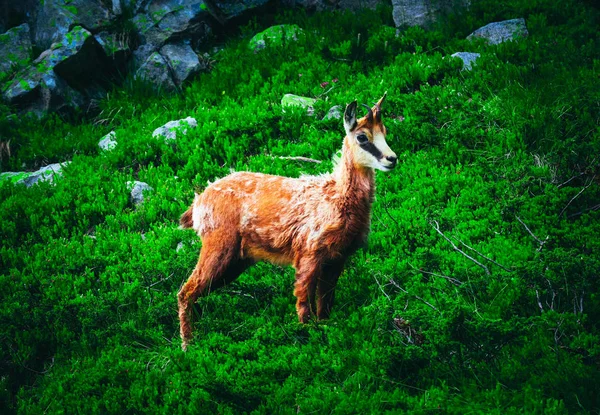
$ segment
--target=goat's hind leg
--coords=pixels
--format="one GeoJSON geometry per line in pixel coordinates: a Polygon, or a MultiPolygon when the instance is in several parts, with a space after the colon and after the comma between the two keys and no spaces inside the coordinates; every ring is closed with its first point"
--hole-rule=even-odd
{"type": "Polygon", "coordinates": [[[203,244],[198,262],[193,272],[178,294],[178,302],[180,326],[180,333],[182,340],[182,347],[185,351],[192,338],[191,316],[193,304],[199,297],[207,295],[214,290],[236,279],[249,264],[239,259],[240,238],[236,235],[228,235],[224,232],[215,231],[203,237],[203,244]]]}

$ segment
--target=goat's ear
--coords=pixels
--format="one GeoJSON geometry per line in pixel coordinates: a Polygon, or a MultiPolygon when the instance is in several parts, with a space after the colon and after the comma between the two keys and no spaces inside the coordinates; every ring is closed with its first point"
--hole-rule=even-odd
{"type": "Polygon", "coordinates": [[[357,125],[356,114],[357,105],[357,101],[353,101],[353,102],[349,104],[346,108],[344,115],[344,126],[347,133],[349,133],[355,129],[357,125]]]}

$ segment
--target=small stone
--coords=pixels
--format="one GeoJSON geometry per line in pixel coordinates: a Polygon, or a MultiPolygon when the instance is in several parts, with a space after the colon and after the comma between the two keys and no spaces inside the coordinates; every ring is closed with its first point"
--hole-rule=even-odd
{"type": "Polygon", "coordinates": [[[343,108],[341,105],[335,105],[329,109],[328,113],[324,116],[323,120],[338,119],[338,120],[342,118],[343,108]]]}
{"type": "Polygon", "coordinates": [[[186,135],[189,128],[193,128],[197,127],[197,121],[192,117],[186,117],[188,118],[168,122],[164,125],[154,130],[152,136],[153,138],[161,136],[167,141],[176,139],[176,135],[178,131],[185,135],[186,135]]]}
{"type": "Polygon", "coordinates": [[[249,47],[256,52],[260,51],[266,47],[266,38],[271,44],[280,45],[284,43],[284,42],[297,41],[299,36],[303,33],[302,29],[296,25],[276,25],[278,26],[273,26],[255,35],[249,42],[249,47]]]}
{"type": "Polygon", "coordinates": [[[480,53],[462,52],[457,52],[453,54],[452,53],[451,57],[460,58],[463,62],[463,70],[471,70],[472,68],[472,63],[473,63],[480,57],[480,53]]]}
{"type": "Polygon", "coordinates": [[[127,181],[127,186],[131,191],[130,195],[132,202],[136,205],[141,204],[144,200],[144,192],[149,192],[154,189],[146,183],[138,181],[127,181]]]}
{"type": "Polygon", "coordinates": [[[524,18],[518,18],[504,21],[491,23],[478,29],[468,36],[467,39],[482,38],[486,40],[488,44],[495,45],[510,40],[515,40],[520,37],[526,37],[528,34],[524,18]]]}
{"type": "Polygon", "coordinates": [[[305,97],[300,96],[292,94],[286,94],[282,99],[281,103],[284,113],[286,107],[291,107],[295,106],[308,109],[307,110],[308,115],[311,116],[314,114],[314,109],[313,105],[316,103],[316,99],[305,97]]]}
{"type": "Polygon", "coordinates": [[[7,179],[18,185],[22,184],[29,188],[30,187],[37,183],[44,182],[53,182],[55,178],[62,175],[62,167],[70,162],[64,162],[62,163],[55,163],[41,168],[34,172],[7,172],[0,174],[0,180],[7,179]]]}
{"type": "Polygon", "coordinates": [[[117,144],[116,139],[116,134],[113,130],[103,137],[103,138],[98,144],[101,149],[107,151],[109,151],[115,148],[117,144]]]}

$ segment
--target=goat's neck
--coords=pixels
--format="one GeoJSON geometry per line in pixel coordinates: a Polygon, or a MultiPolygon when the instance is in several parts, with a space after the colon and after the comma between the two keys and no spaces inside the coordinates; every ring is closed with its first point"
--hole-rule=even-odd
{"type": "Polygon", "coordinates": [[[366,209],[370,212],[370,207],[373,201],[375,187],[374,178],[374,172],[372,168],[357,165],[354,159],[349,143],[347,142],[348,138],[345,138],[340,161],[333,173],[337,186],[337,192],[342,196],[338,199],[343,206],[343,210],[352,209],[358,207],[362,210],[366,209]]]}

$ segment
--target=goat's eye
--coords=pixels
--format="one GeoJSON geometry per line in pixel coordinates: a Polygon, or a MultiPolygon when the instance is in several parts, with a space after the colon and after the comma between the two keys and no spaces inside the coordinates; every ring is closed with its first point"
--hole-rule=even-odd
{"type": "Polygon", "coordinates": [[[356,136],[358,143],[363,144],[367,142],[368,140],[368,138],[366,134],[360,134],[356,136]]]}

